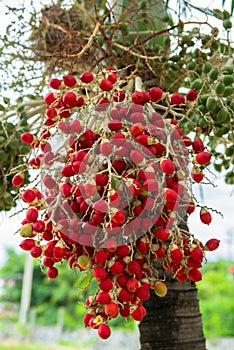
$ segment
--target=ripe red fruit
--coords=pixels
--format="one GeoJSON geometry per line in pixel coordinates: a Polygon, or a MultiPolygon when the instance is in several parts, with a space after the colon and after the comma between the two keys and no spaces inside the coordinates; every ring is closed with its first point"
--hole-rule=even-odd
{"type": "Polygon", "coordinates": [[[94,76],[93,73],[86,71],[88,72],[83,72],[80,76],[80,80],[84,83],[89,83],[93,81],[94,80],[94,76]]]}
{"type": "Polygon", "coordinates": [[[32,226],[34,231],[38,233],[40,233],[44,231],[45,229],[45,225],[44,221],[40,220],[38,220],[34,222],[32,226]]]}
{"type": "Polygon", "coordinates": [[[99,282],[104,279],[105,279],[107,275],[106,270],[102,267],[96,266],[98,267],[94,267],[93,272],[93,274],[96,280],[99,282]]]}
{"type": "Polygon", "coordinates": [[[104,305],[110,303],[111,301],[111,297],[109,293],[107,292],[99,292],[97,296],[96,295],[96,300],[100,305],[104,305]]]}
{"type": "Polygon", "coordinates": [[[145,121],[145,117],[143,113],[139,112],[135,112],[131,114],[130,119],[132,123],[144,123],[145,121]]]}
{"type": "Polygon", "coordinates": [[[188,101],[192,101],[196,100],[198,94],[196,89],[194,88],[192,89],[191,89],[187,92],[186,97],[186,98],[188,101]]]}
{"type": "Polygon", "coordinates": [[[127,282],[126,285],[126,289],[132,293],[133,293],[139,288],[139,284],[138,280],[134,278],[130,278],[127,282]]]}
{"type": "Polygon", "coordinates": [[[197,154],[195,158],[197,163],[201,165],[205,165],[209,163],[211,159],[211,154],[208,152],[201,152],[197,154]]]}
{"type": "Polygon", "coordinates": [[[190,256],[195,260],[201,262],[203,259],[203,252],[201,248],[199,247],[194,247],[190,252],[190,256]]]}
{"type": "Polygon", "coordinates": [[[104,155],[105,156],[109,156],[112,152],[112,147],[113,147],[111,143],[109,141],[105,141],[101,143],[100,146],[100,153],[104,155]]]}
{"type": "Polygon", "coordinates": [[[75,120],[71,122],[70,123],[70,127],[71,133],[77,133],[77,134],[81,133],[82,129],[82,126],[80,121],[79,120],[75,120]]]}
{"type": "Polygon", "coordinates": [[[125,98],[125,92],[122,90],[116,90],[113,95],[112,98],[115,102],[120,102],[124,100],[125,98]]]}
{"type": "Polygon", "coordinates": [[[120,159],[115,159],[112,164],[113,168],[120,174],[125,170],[126,166],[126,164],[124,160],[120,159]]]}
{"type": "Polygon", "coordinates": [[[54,89],[57,90],[58,90],[61,84],[61,80],[56,78],[51,78],[49,81],[49,86],[54,89]]]}
{"type": "Polygon", "coordinates": [[[127,267],[128,271],[133,275],[135,274],[137,278],[142,278],[142,270],[140,264],[136,261],[132,260],[134,261],[130,261],[127,267]]]}
{"type": "Polygon", "coordinates": [[[62,240],[61,240],[59,241],[58,241],[53,249],[53,255],[55,258],[60,260],[61,259],[64,257],[66,250],[65,246],[62,240]]]}
{"type": "Polygon", "coordinates": [[[137,150],[131,150],[130,155],[130,160],[134,163],[138,165],[138,163],[139,165],[142,161],[143,163],[144,157],[143,153],[137,150]]]}
{"type": "Polygon", "coordinates": [[[164,173],[168,175],[173,174],[175,170],[175,166],[173,162],[169,159],[165,159],[161,161],[160,160],[160,165],[161,169],[164,173]]]}
{"type": "Polygon", "coordinates": [[[139,306],[131,313],[131,317],[136,321],[141,321],[144,316],[143,315],[142,307],[141,305],[139,306]]]}
{"type": "Polygon", "coordinates": [[[158,228],[155,232],[155,236],[162,241],[169,239],[170,235],[170,233],[168,229],[164,228],[158,228]]]}
{"type": "Polygon", "coordinates": [[[96,174],[95,177],[96,185],[99,186],[105,186],[108,182],[109,177],[108,175],[100,174],[96,174]]]}
{"type": "Polygon", "coordinates": [[[42,254],[42,248],[39,246],[35,246],[31,248],[30,253],[33,258],[39,258],[42,254]]]}
{"type": "Polygon", "coordinates": [[[62,99],[65,104],[68,108],[72,108],[76,106],[77,100],[76,102],[76,97],[77,97],[75,93],[71,91],[65,93],[62,99]]]}
{"type": "Polygon", "coordinates": [[[120,312],[119,310],[121,316],[124,318],[125,318],[129,317],[130,313],[130,306],[129,304],[125,304],[120,308],[120,312]]]}
{"type": "Polygon", "coordinates": [[[35,200],[36,196],[35,191],[29,189],[25,189],[27,190],[23,190],[25,191],[23,192],[21,197],[23,201],[27,203],[31,203],[35,200]]]}
{"type": "Polygon", "coordinates": [[[200,213],[200,218],[203,223],[208,225],[210,224],[212,220],[212,216],[211,215],[205,208],[201,208],[200,213]]]}
{"type": "Polygon", "coordinates": [[[139,287],[141,288],[138,288],[136,292],[136,296],[141,300],[148,300],[150,298],[150,294],[149,289],[144,287],[139,287]]]}
{"type": "Polygon", "coordinates": [[[212,251],[217,249],[219,247],[220,241],[220,240],[214,238],[209,240],[208,240],[205,245],[204,248],[206,250],[212,251]]]}
{"type": "Polygon", "coordinates": [[[30,132],[26,132],[20,135],[20,137],[21,141],[26,144],[30,144],[29,145],[33,142],[34,138],[33,134],[30,133],[30,132]]]}
{"type": "Polygon", "coordinates": [[[108,279],[101,280],[99,283],[99,287],[102,291],[107,292],[111,291],[113,287],[113,281],[112,283],[111,279],[107,278],[108,279]]]}
{"type": "Polygon", "coordinates": [[[192,281],[197,282],[201,280],[202,278],[202,273],[197,269],[192,269],[188,272],[188,276],[192,281]]]}
{"type": "Polygon", "coordinates": [[[104,91],[111,91],[113,89],[113,85],[111,81],[107,79],[102,79],[104,80],[101,80],[100,84],[100,88],[104,91]]]}
{"type": "Polygon", "coordinates": [[[192,140],[186,135],[181,137],[183,138],[182,139],[186,147],[188,147],[192,145],[192,140]]]}
{"type": "Polygon", "coordinates": [[[192,179],[196,182],[198,183],[202,181],[204,177],[204,175],[201,169],[195,166],[192,168],[191,175],[192,179]]]}
{"type": "Polygon", "coordinates": [[[71,133],[71,129],[70,122],[63,121],[58,124],[58,129],[59,129],[65,134],[69,134],[71,133]]]}
{"type": "Polygon", "coordinates": [[[117,82],[117,78],[118,79],[116,74],[115,73],[111,73],[113,74],[108,75],[107,79],[113,84],[115,84],[117,82]]]}
{"type": "Polygon", "coordinates": [[[46,257],[44,257],[43,261],[43,265],[46,267],[51,267],[55,264],[54,263],[53,259],[46,257]]]}
{"type": "Polygon", "coordinates": [[[118,246],[115,252],[118,257],[122,257],[127,256],[130,252],[130,247],[127,245],[121,245],[123,246],[118,246]]]}
{"type": "Polygon", "coordinates": [[[35,241],[34,239],[28,238],[26,239],[25,239],[22,241],[21,242],[19,245],[20,246],[22,250],[29,251],[34,247],[36,242],[35,241]]]}
{"type": "Polygon", "coordinates": [[[76,86],[77,82],[76,78],[73,76],[68,74],[68,75],[63,76],[63,80],[65,85],[68,87],[72,88],[72,87],[76,86]]]}
{"type": "Polygon", "coordinates": [[[73,166],[69,164],[66,164],[61,170],[61,172],[62,176],[66,177],[70,177],[74,175],[75,173],[73,167],[74,167],[74,163],[73,166]]]}
{"type": "Polygon", "coordinates": [[[24,174],[25,173],[21,172],[13,176],[12,180],[12,184],[13,186],[18,187],[22,185],[24,181],[24,174]]]}
{"type": "Polygon", "coordinates": [[[143,92],[135,91],[132,95],[132,102],[137,104],[141,104],[144,103],[144,94],[143,92]]]}
{"type": "Polygon", "coordinates": [[[178,93],[173,93],[171,96],[171,103],[174,104],[179,105],[183,103],[184,103],[184,96],[182,94],[178,93]]]}
{"type": "Polygon", "coordinates": [[[56,93],[50,92],[48,93],[44,96],[44,103],[48,105],[51,105],[56,99],[56,93]]]}
{"type": "Polygon", "coordinates": [[[138,240],[137,240],[136,244],[137,242],[137,247],[142,254],[144,254],[148,252],[149,248],[149,244],[146,240],[144,236],[143,238],[142,238],[138,240]]]}
{"type": "Polygon", "coordinates": [[[111,143],[114,145],[118,146],[122,146],[124,143],[126,139],[125,134],[121,132],[119,132],[115,133],[114,135],[112,135],[111,139],[111,143]]]}
{"type": "Polygon", "coordinates": [[[183,255],[180,249],[175,245],[173,245],[170,251],[170,257],[172,261],[176,263],[180,263],[183,257],[183,255]]]}
{"type": "Polygon", "coordinates": [[[126,288],[122,288],[118,294],[118,297],[120,301],[125,302],[130,302],[132,300],[133,296],[133,294],[125,289],[126,288]]]}
{"type": "Polygon", "coordinates": [[[55,279],[58,275],[58,269],[56,267],[52,266],[53,267],[49,267],[47,270],[47,275],[49,279],[55,279]]]}
{"type": "Polygon", "coordinates": [[[94,260],[96,264],[102,264],[100,265],[106,264],[104,263],[108,260],[108,256],[107,254],[104,250],[100,250],[96,252],[94,256],[94,260]]]}
{"type": "Polygon", "coordinates": [[[177,201],[178,195],[175,191],[169,188],[167,188],[164,193],[164,197],[165,201],[171,203],[175,203],[177,201]]]}
{"type": "Polygon", "coordinates": [[[46,116],[50,119],[52,119],[56,117],[57,116],[57,112],[56,109],[52,108],[47,108],[46,111],[46,116]]]}
{"type": "Polygon", "coordinates": [[[83,323],[85,327],[90,327],[89,322],[94,315],[93,313],[89,312],[88,312],[84,315],[83,319],[83,323]]]}
{"type": "Polygon", "coordinates": [[[109,338],[111,334],[111,330],[109,326],[106,324],[101,324],[98,329],[98,334],[100,338],[105,339],[109,338]]]}
{"type": "Polygon", "coordinates": [[[118,308],[119,310],[118,304],[114,303],[115,302],[111,302],[105,306],[105,313],[108,317],[113,318],[117,317],[118,313],[118,308]]]}
{"type": "Polygon", "coordinates": [[[93,205],[93,209],[95,212],[95,213],[99,214],[106,213],[108,209],[108,205],[107,202],[101,199],[99,200],[97,200],[93,205]]]}
{"type": "Polygon", "coordinates": [[[124,223],[126,219],[124,212],[122,210],[118,210],[114,215],[111,215],[111,219],[114,223],[119,224],[120,224],[120,225],[124,223]]]}
{"type": "Polygon", "coordinates": [[[66,198],[70,197],[71,195],[71,184],[67,183],[65,183],[60,186],[60,191],[62,195],[66,198]]]}
{"type": "Polygon", "coordinates": [[[135,124],[131,126],[130,130],[130,134],[134,137],[136,137],[141,134],[142,134],[143,130],[144,132],[145,127],[140,123],[135,123],[135,124]]]}
{"type": "Polygon", "coordinates": [[[202,141],[203,140],[197,139],[193,141],[192,146],[193,149],[196,154],[204,151],[205,147],[202,141]]]}
{"type": "Polygon", "coordinates": [[[110,271],[112,273],[115,275],[118,275],[123,273],[124,269],[123,265],[120,262],[116,261],[115,262],[111,264],[110,271]]]}
{"type": "Polygon", "coordinates": [[[38,216],[38,210],[35,208],[30,208],[26,213],[26,219],[30,222],[35,222],[37,220],[38,216]]]}
{"type": "Polygon", "coordinates": [[[122,127],[122,123],[121,121],[116,119],[112,119],[110,122],[109,120],[108,127],[111,131],[117,131],[121,129],[122,127]]]}
{"type": "Polygon", "coordinates": [[[157,87],[153,87],[151,88],[150,88],[149,92],[150,98],[152,102],[156,102],[160,100],[161,99],[163,94],[163,90],[157,87]]]}

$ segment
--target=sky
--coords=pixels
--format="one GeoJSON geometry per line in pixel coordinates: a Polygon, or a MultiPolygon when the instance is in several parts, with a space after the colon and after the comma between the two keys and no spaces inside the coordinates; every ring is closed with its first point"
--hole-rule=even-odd
{"type": "MultiPolygon", "coordinates": [[[[234,190],[233,186],[225,184],[222,175],[217,174],[217,178],[211,178],[217,188],[209,185],[203,186],[204,203],[209,207],[211,207],[218,211],[222,212],[223,218],[215,213],[212,214],[213,220],[209,226],[205,225],[200,222],[198,210],[192,214],[189,220],[189,226],[192,233],[204,243],[211,238],[216,238],[221,239],[220,248],[215,252],[206,254],[209,261],[220,258],[220,257],[234,260],[234,222],[233,218],[234,208],[234,190]]],[[[0,265],[4,262],[5,256],[5,251],[7,246],[13,247],[20,252],[19,244],[22,239],[19,235],[14,233],[19,229],[23,216],[17,214],[10,218],[10,215],[15,212],[13,211],[6,213],[0,213],[0,265]]],[[[222,8],[221,7],[222,0],[207,1],[207,0],[198,1],[190,1],[197,6],[222,8]]],[[[0,34],[4,33],[4,29],[7,25],[9,19],[4,16],[4,9],[3,2],[0,1],[0,17],[1,23],[0,30],[0,34]]],[[[202,202],[202,198],[200,194],[200,185],[195,185],[196,196],[198,200],[202,202]]],[[[225,7],[229,11],[231,0],[228,0],[225,7]]],[[[176,6],[176,0],[171,0],[171,5],[172,7],[176,6]]],[[[17,1],[12,1],[11,5],[17,3],[17,1]]],[[[24,1],[28,4],[28,0],[24,1]]]]}

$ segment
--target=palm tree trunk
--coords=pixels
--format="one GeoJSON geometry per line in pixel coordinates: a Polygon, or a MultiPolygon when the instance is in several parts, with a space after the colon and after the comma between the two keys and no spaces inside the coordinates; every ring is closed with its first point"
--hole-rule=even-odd
{"type": "Polygon", "coordinates": [[[197,290],[195,284],[188,281],[184,283],[181,283],[171,278],[167,281],[168,291],[167,295],[163,298],[156,296],[153,291],[151,297],[144,305],[148,313],[139,325],[140,334],[141,350],[205,350],[205,340],[202,328],[202,324],[197,295],[197,290]]]}

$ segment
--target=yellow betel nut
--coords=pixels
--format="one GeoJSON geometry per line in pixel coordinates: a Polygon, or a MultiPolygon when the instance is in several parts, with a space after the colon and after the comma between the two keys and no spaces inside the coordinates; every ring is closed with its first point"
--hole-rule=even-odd
{"type": "Polygon", "coordinates": [[[165,296],[167,293],[167,287],[165,283],[160,281],[159,281],[155,283],[154,287],[154,291],[157,296],[161,297],[165,297],[165,296]]]}

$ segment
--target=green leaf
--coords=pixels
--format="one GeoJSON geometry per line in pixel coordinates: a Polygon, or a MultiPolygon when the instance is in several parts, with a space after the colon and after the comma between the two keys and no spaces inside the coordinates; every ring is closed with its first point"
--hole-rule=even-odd
{"type": "Polygon", "coordinates": [[[0,104],[0,111],[5,111],[5,107],[4,106],[0,104]]]}
{"type": "Polygon", "coordinates": [[[78,292],[81,292],[88,287],[93,277],[93,275],[91,271],[87,271],[86,274],[81,274],[76,283],[76,287],[81,291],[78,292]]]}

